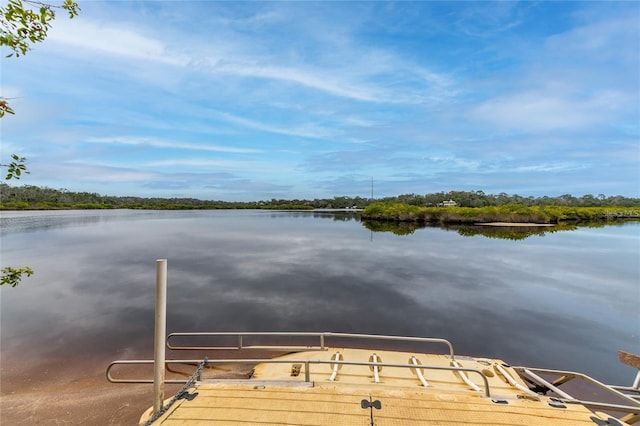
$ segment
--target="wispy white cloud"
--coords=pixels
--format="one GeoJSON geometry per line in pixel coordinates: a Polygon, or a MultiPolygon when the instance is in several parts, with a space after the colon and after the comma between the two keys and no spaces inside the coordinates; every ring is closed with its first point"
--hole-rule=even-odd
{"type": "Polygon", "coordinates": [[[517,166],[510,169],[512,172],[521,173],[525,173],[534,172],[538,173],[553,172],[559,172],[580,170],[585,168],[585,164],[579,164],[571,162],[558,162],[554,163],[549,163],[543,164],[529,165],[517,166]]]}
{"type": "Polygon", "coordinates": [[[93,51],[97,53],[126,57],[183,66],[187,64],[187,58],[175,55],[167,51],[167,46],[162,42],[156,39],[142,35],[137,31],[127,26],[92,20],[88,18],[74,19],[63,25],[57,25],[52,28],[49,34],[49,40],[55,43],[63,44],[72,48],[93,51]]]}
{"type": "Polygon", "coordinates": [[[568,94],[564,96],[551,90],[541,90],[515,93],[487,100],[473,109],[472,113],[473,117],[509,129],[528,131],[569,129],[580,129],[584,130],[610,121],[612,113],[628,102],[628,95],[614,91],[605,91],[586,96],[581,94],[568,94]]]}
{"type": "Polygon", "coordinates": [[[366,102],[385,103],[420,103],[433,100],[436,96],[441,96],[445,86],[449,86],[449,78],[407,62],[403,58],[384,52],[369,49],[368,56],[361,55],[347,67],[344,62],[319,66],[297,62],[281,63],[282,57],[277,57],[277,64],[263,53],[256,54],[251,47],[244,46],[233,49],[226,45],[237,46],[237,42],[217,41],[216,47],[203,49],[209,53],[195,52],[191,44],[198,46],[203,42],[195,39],[167,42],[141,33],[141,29],[129,26],[88,19],[76,19],[51,29],[50,40],[55,43],[66,46],[65,55],[82,55],[84,51],[92,51],[98,54],[177,66],[183,68],[188,66],[205,72],[226,74],[238,77],[264,79],[299,85],[335,96],[366,102]],[[389,78],[396,79],[403,74],[406,78],[423,80],[425,90],[413,91],[408,88],[388,87],[384,80],[389,78]],[[186,44],[187,49],[179,49],[186,44]]]}
{"type": "Polygon", "coordinates": [[[546,43],[550,50],[557,53],[570,52],[574,57],[576,53],[598,56],[590,58],[596,63],[614,56],[618,56],[638,62],[638,56],[634,53],[640,45],[638,38],[638,15],[632,13],[625,16],[615,16],[608,19],[601,19],[580,25],[558,34],[549,37],[546,43]]]}
{"type": "Polygon", "coordinates": [[[445,169],[450,170],[454,169],[459,170],[459,169],[470,170],[477,170],[481,168],[482,164],[479,160],[471,160],[462,158],[458,158],[454,156],[448,156],[444,157],[440,156],[431,156],[426,158],[432,165],[438,164],[440,169],[445,169]]]}
{"type": "Polygon", "coordinates": [[[499,71],[485,80],[487,92],[484,98],[473,104],[469,116],[505,131],[519,131],[548,136],[553,132],[576,132],[583,138],[595,130],[622,125],[640,114],[640,82],[637,77],[640,46],[640,27],[636,18],[613,12],[609,15],[578,8],[570,16],[575,23],[571,26],[554,26],[557,30],[534,36],[542,43],[534,43],[519,36],[519,52],[509,51],[507,43],[501,61],[509,59],[516,64],[499,71]]]}
{"type": "Polygon", "coordinates": [[[366,128],[374,126],[379,123],[375,120],[360,117],[354,116],[349,116],[351,117],[346,117],[342,120],[345,125],[360,127],[364,127],[366,128]]]}
{"type": "Polygon", "coordinates": [[[363,101],[376,102],[385,101],[389,101],[388,96],[381,98],[381,93],[372,87],[367,87],[364,85],[336,79],[331,72],[319,72],[300,68],[265,65],[264,66],[247,64],[222,64],[214,68],[215,71],[225,73],[241,76],[277,80],[294,83],[338,96],[363,101]]]}
{"type": "Polygon", "coordinates": [[[2,97],[10,101],[21,97],[23,93],[23,91],[19,86],[11,85],[0,84],[0,93],[2,93],[2,97]]]}
{"type": "Polygon", "coordinates": [[[361,64],[357,72],[342,65],[325,68],[302,66],[292,66],[246,63],[217,63],[210,69],[214,72],[238,76],[274,80],[302,86],[332,95],[364,102],[399,104],[437,103],[454,96],[456,92],[452,90],[451,78],[411,65],[404,66],[398,57],[394,67],[381,73],[377,70],[369,68],[366,64],[361,64]],[[400,78],[409,82],[399,86],[396,81],[400,78]],[[417,81],[423,83],[417,87],[413,84],[417,81]]]}
{"type": "Polygon", "coordinates": [[[165,148],[185,150],[207,151],[233,153],[254,154],[263,152],[264,150],[248,148],[242,148],[230,146],[221,146],[209,143],[198,143],[200,144],[168,141],[147,137],[136,137],[119,136],[115,137],[91,137],[86,139],[85,142],[113,145],[139,145],[160,148],[165,148]]]}
{"type": "Polygon", "coordinates": [[[283,126],[281,127],[270,125],[257,121],[234,115],[229,113],[217,111],[210,111],[210,115],[214,117],[239,126],[271,133],[310,138],[325,138],[335,136],[335,130],[318,126],[313,124],[308,124],[302,127],[298,127],[294,125],[283,126]]]}
{"type": "Polygon", "coordinates": [[[457,28],[464,33],[471,36],[484,38],[493,37],[513,29],[522,24],[522,20],[520,17],[520,5],[512,2],[495,2],[489,3],[472,3],[466,8],[460,10],[455,23],[457,28]]]}
{"type": "Polygon", "coordinates": [[[93,163],[81,162],[70,162],[50,163],[39,161],[30,168],[32,173],[29,177],[37,181],[48,181],[52,182],[59,181],[64,183],[55,186],[72,187],[74,181],[105,183],[140,183],[159,178],[161,175],[155,171],[141,170],[133,167],[113,166],[93,163]],[[47,178],[47,176],[58,176],[61,178],[55,179],[47,178]]]}
{"type": "Polygon", "coordinates": [[[223,171],[233,170],[247,172],[253,172],[280,173],[292,168],[285,163],[257,161],[247,161],[216,159],[182,158],[177,159],[168,159],[164,160],[148,161],[142,164],[142,166],[152,168],[161,168],[174,169],[179,167],[193,168],[193,172],[204,169],[223,171]]]}

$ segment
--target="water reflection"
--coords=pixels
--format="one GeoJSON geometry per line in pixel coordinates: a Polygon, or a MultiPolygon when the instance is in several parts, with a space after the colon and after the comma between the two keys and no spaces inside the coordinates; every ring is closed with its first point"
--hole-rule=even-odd
{"type": "Polygon", "coordinates": [[[397,222],[383,221],[367,220],[363,220],[361,224],[371,231],[376,232],[390,232],[396,235],[402,236],[403,235],[411,235],[418,229],[426,228],[426,225],[420,224],[413,222],[397,222]]]}
{"type": "Polygon", "coordinates": [[[273,211],[270,216],[273,218],[284,217],[311,217],[319,219],[327,219],[335,221],[360,221],[360,215],[358,211],[341,209],[337,210],[329,209],[318,209],[314,210],[288,211],[273,211]]]}
{"type": "Polygon", "coordinates": [[[373,232],[389,232],[400,236],[413,234],[416,230],[430,227],[443,229],[453,231],[457,231],[459,235],[468,237],[479,236],[483,236],[489,238],[512,240],[523,240],[532,236],[544,236],[548,234],[565,231],[574,231],[579,228],[583,227],[590,228],[601,228],[607,226],[624,226],[630,223],[638,223],[629,221],[608,221],[569,223],[565,222],[548,226],[539,226],[513,225],[515,226],[482,224],[474,225],[461,225],[451,224],[444,226],[432,225],[413,222],[398,222],[367,220],[363,220],[362,225],[373,232]]]}
{"type": "Polygon", "coordinates": [[[44,211],[31,211],[27,212],[15,211],[0,211],[0,235],[5,235],[11,233],[17,233],[41,231],[49,229],[71,227],[75,227],[85,225],[90,225],[106,221],[139,220],[151,220],[156,216],[154,212],[148,211],[122,210],[48,210],[44,211]]]}
{"type": "Polygon", "coordinates": [[[368,229],[349,216],[338,220],[327,215],[244,211],[236,212],[146,212],[132,214],[107,211],[102,219],[88,223],[81,215],[76,225],[61,217],[65,225],[11,232],[3,237],[2,264],[29,264],[37,274],[15,289],[1,288],[2,363],[19,357],[24,358],[84,356],[110,358],[152,356],[155,258],[169,258],[168,331],[325,331],[412,335],[450,338],[459,353],[500,357],[512,363],[581,370],[604,380],[626,382],[630,373],[615,360],[618,348],[640,353],[638,298],[619,295],[638,295],[640,278],[637,266],[639,224],[546,234],[549,238],[524,240],[515,245],[510,240],[465,238],[458,233],[423,227],[399,238],[394,233],[382,232],[371,242],[368,229]]]}

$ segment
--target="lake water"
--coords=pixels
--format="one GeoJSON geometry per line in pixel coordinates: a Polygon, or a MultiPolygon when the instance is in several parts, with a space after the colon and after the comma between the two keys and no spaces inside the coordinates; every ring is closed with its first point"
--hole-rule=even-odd
{"type": "Polygon", "coordinates": [[[15,288],[1,287],[1,348],[3,368],[12,360],[59,359],[61,369],[79,357],[102,361],[121,358],[152,358],[155,274],[155,259],[169,259],[168,331],[326,331],[440,337],[452,340],[456,353],[501,358],[510,363],[582,371],[603,381],[629,385],[634,370],[617,362],[618,349],[640,353],[640,222],[531,236],[521,240],[463,236],[458,231],[424,227],[406,235],[371,231],[353,216],[313,212],[230,211],[52,211],[48,212],[1,212],[2,265],[31,266],[36,274],[15,288]]]}

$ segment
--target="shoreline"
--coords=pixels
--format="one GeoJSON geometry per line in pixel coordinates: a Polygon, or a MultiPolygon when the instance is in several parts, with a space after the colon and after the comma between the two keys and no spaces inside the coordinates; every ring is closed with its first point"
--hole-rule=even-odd
{"type": "MultiPolygon", "coordinates": [[[[107,365],[116,359],[107,354],[85,356],[35,357],[21,357],[17,354],[4,352],[2,356],[0,372],[0,425],[30,426],[38,424],[93,425],[138,425],[142,414],[153,405],[153,384],[110,383],[105,376],[107,365]]],[[[215,373],[221,378],[244,378],[247,374],[247,365],[220,365],[215,373]]],[[[152,378],[152,370],[128,370],[126,368],[118,373],[129,378],[135,377],[152,378]]],[[[183,384],[165,384],[165,399],[173,397],[183,384]]],[[[252,356],[259,357],[269,357],[280,352],[258,351],[252,356]]],[[[181,354],[167,350],[167,359],[182,359],[181,354]]],[[[147,358],[145,354],[133,355],[132,359],[147,358]]],[[[183,374],[175,374],[172,379],[183,379],[183,374]]],[[[207,355],[197,352],[196,358],[207,355]]],[[[191,375],[191,366],[185,370],[191,375]]]]}
{"type": "MultiPolygon", "coordinates": [[[[3,353],[3,363],[1,375],[2,387],[0,394],[0,421],[6,425],[63,424],[130,425],[137,425],[143,411],[153,404],[153,386],[145,384],[118,385],[109,383],[104,374],[104,360],[93,357],[86,359],[73,359],[72,363],[51,362],[29,363],[24,361],[8,362],[3,353]]],[[[166,392],[171,395],[179,389],[179,385],[167,385],[166,392]]]]}
{"type": "Polygon", "coordinates": [[[479,226],[484,226],[505,227],[552,227],[556,226],[553,224],[531,223],[523,222],[487,222],[483,223],[474,223],[474,225],[479,226]]]}

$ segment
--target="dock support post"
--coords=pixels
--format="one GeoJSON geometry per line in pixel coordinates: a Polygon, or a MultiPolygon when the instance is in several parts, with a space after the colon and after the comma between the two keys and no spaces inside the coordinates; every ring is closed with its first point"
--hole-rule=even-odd
{"type": "Polygon", "coordinates": [[[162,409],[164,398],[165,366],[165,350],[166,328],[166,306],[167,284],[167,259],[160,259],[156,261],[156,284],[155,317],[154,357],[154,403],[153,407],[154,415],[162,409]]]}

